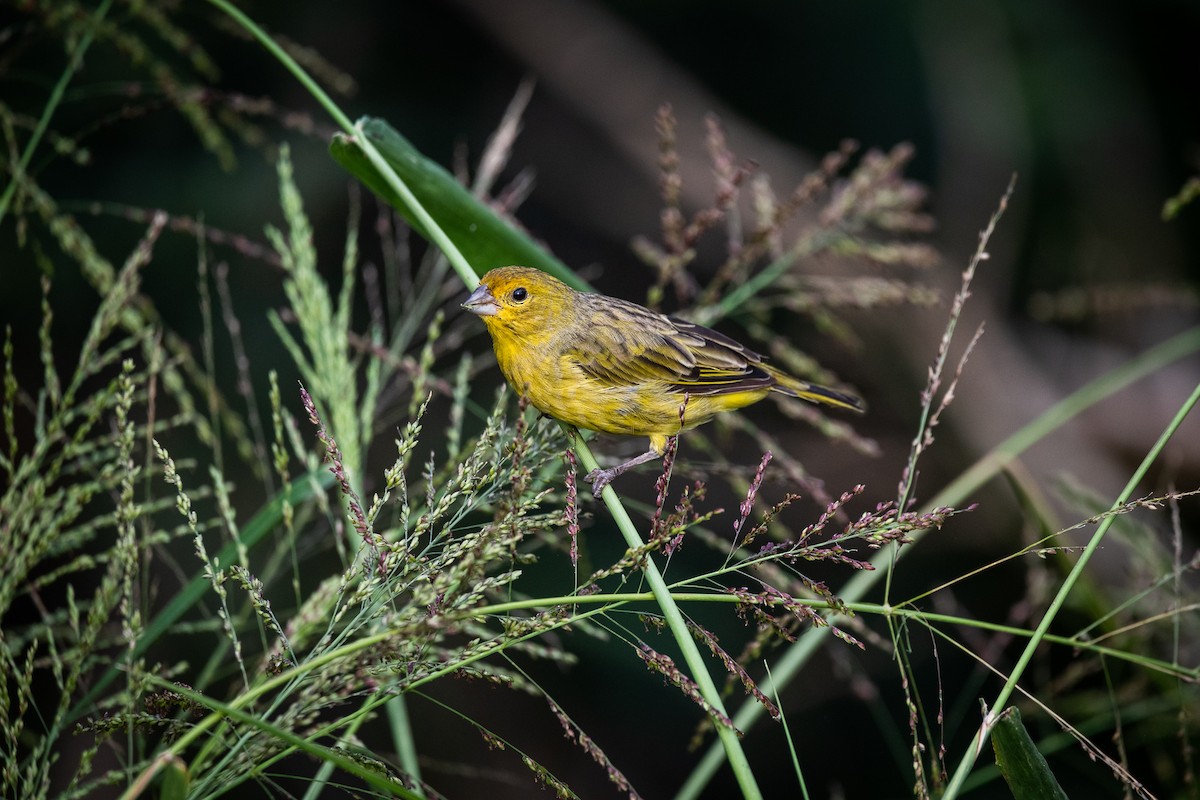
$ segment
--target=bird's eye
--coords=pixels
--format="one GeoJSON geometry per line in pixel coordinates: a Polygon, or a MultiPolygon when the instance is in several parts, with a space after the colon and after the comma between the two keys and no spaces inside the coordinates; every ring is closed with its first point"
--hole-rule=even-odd
{"type": "Polygon", "coordinates": [[[523,287],[518,287],[512,291],[511,295],[513,302],[522,303],[528,298],[528,291],[523,287]]]}

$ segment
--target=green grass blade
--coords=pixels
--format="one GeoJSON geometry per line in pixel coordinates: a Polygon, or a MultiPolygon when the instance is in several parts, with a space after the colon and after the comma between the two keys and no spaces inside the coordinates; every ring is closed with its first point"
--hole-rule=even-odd
{"type": "Polygon", "coordinates": [[[187,768],[184,762],[176,758],[167,760],[163,769],[163,779],[160,794],[161,800],[186,800],[190,782],[187,768]]]}
{"type": "Polygon", "coordinates": [[[14,196],[21,183],[21,179],[44,135],[55,112],[61,103],[67,88],[82,64],[86,53],[112,5],[112,0],[103,0],[92,15],[90,25],[82,36],[75,42],[68,65],[52,90],[42,114],[32,132],[21,155],[11,167],[12,177],[0,195],[0,223],[4,219],[14,196]]]}
{"type": "Polygon", "coordinates": [[[1002,712],[993,735],[992,743],[997,765],[1016,800],[1067,800],[1067,796],[1057,782],[1046,761],[1023,725],[1019,711],[1016,707],[1009,707],[1002,712]]]}
{"type": "MultiPolygon", "coordinates": [[[[680,649],[691,675],[704,699],[719,713],[728,717],[721,695],[712,678],[705,661],[668,586],[652,557],[648,555],[642,567],[643,574],[680,649]]],[[[752,800],[762,796],[737,732],[714,718],[713,727],[745,799],[752,800]]],[[[636,549],[645,545],[615,490],[609,484],[603,488],[602,497],[629,548],[636,549]]],[[[575,436],[575,448],[584,470],[590,471],[600,466],[581,436],[575,436]]]]}
{"type": "MultiPolygon", "coordinates": [[[[301,751],[332,765],[359,778],[375,789],[408,800],[423,800],[420,796],[378,771],[365,767],[333,750],[310,741],[231,705],[225,704],[186,687],[151,676],[150,680],[164,689],[177,693],[211,710],[213,714],[222,715],[274,737],[301,751]]],[[[122,799],[132,800],[133,796],[128,793],[122,799]]]]}
{"type": "MultiPolygon", "coordinates": [[[[585,290],[589,287],[565,265],[541,246],[501,218],[472,194],[439,164],[427,158],[385,121],[377,118],[363,118],[357,126],[411,192],[418,202],[454,244],[478,275],[494,267],[516,264],[542,269],[578,289],[585,290]]],[[[331,142],[330,153],[335,160],[386,202],[402,214],[412,227],[425,238],[435,240],[430,228],[370,160],[357,138],[337,133],[331,142]]]]}

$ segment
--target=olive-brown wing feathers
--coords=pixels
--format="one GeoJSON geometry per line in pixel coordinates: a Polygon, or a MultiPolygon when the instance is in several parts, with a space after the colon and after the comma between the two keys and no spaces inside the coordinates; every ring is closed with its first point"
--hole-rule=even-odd
{"type": "Polygon", "coordinates": [[[567,344],[568,355],[585,374],[607,385],[618,386],[660,383],[670,390],[696,395],[722,394],[769,388],[777,382],[761,365],[761,356],[720,333],[690,322],[658,314],[635,304],[609,298],[594,302],[595,295],[579,295],[580,304],[589,324],[567,344]]]}

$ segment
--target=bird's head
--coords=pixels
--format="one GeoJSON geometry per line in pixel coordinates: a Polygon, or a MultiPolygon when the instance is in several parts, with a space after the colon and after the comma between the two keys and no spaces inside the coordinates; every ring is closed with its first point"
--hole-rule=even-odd
{"type": "Polygon", "coordinates": [[[483,318],[493,336],[515,336],[528,341],[537,341],[553,333],[572,306],[574,290],[545,272],[528,267],[510,266],[491,270],[482,277],[479,285],[461,306],[483,318]]]}

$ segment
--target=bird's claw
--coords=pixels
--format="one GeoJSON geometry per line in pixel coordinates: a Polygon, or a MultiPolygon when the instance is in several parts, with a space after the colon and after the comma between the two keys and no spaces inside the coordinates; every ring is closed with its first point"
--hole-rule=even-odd
{"type": "Polygon", "coordinates": [[[617,471],[611,468],[607,469],[598,468],[591,471],[585,476],[585,480],[592,485],[593,493],[595,499],[599,500],[605,487],[617,476],[617,471]]]}

